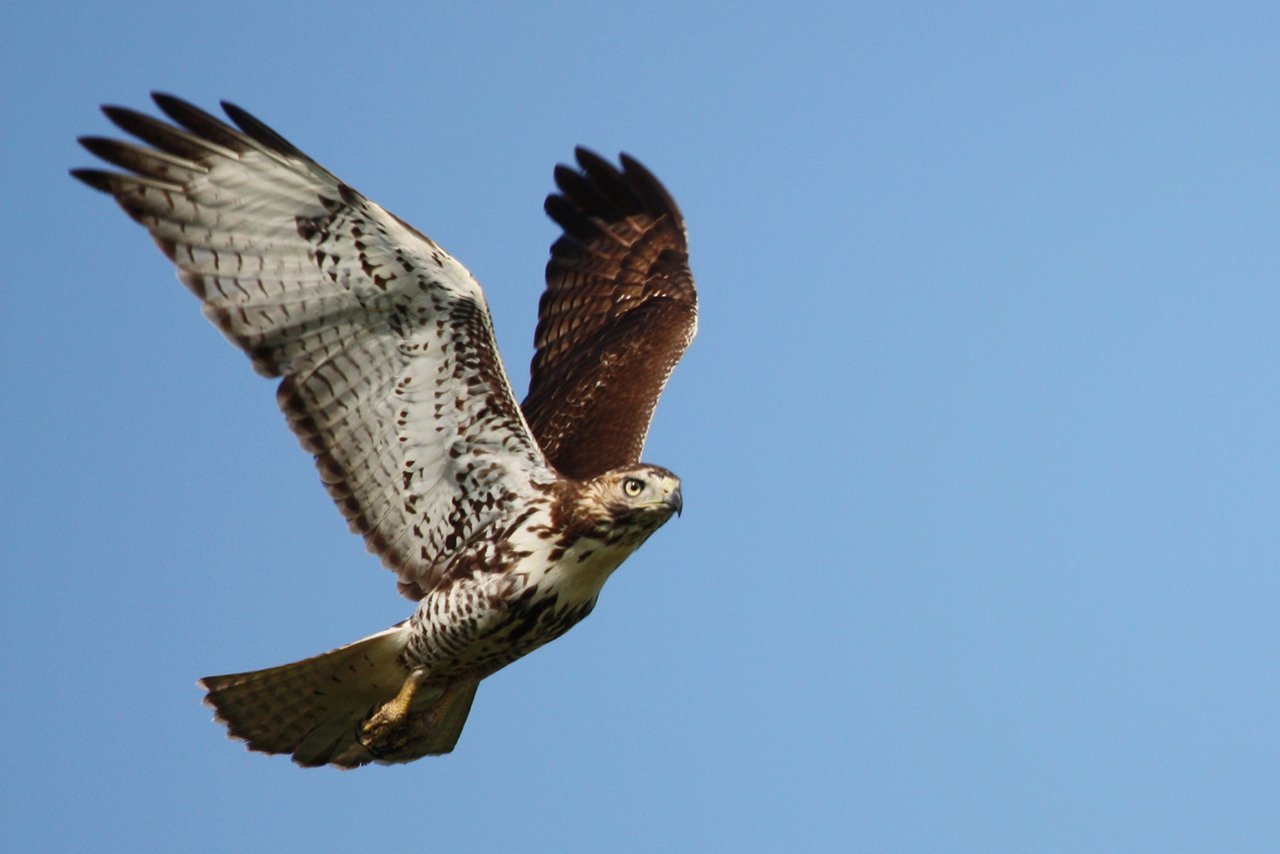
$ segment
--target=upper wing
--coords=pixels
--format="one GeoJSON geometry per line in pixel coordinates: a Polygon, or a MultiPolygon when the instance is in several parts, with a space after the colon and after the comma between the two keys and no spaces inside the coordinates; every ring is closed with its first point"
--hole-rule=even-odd
{"type": "Polygon", "coordinates": [[[237,129],[174,97],[156,94],[155,102],[179,127],[125,108],[103,107],[114,123],[154,148],[99,137],[80,140],[93,154],[134,174],[74,169],[76,178],[115,197],[126,212],[146,228],[179,269],[179,277],[202,301],[204,314],[250,357],[259,374],[282,377],[277,400],[304,448],[315,455],[322,481],[354,531],[399,575],[401,592],[416,597],[437,584],[450,557],[534,488],[533,483],[553,478],[517,406],[496,349],[488,308],[476,280],[442,248],[343,183],[242,109],[223,103],[237,129]]]}
{"type": "Polygon", "coordinates": [[[673,369],[696,332],[696,291],[689,267],[683,219],[674,201],[652,173],[623,153],[620,170],[581,147],[575,151],[580,171],[561,165],[554,172],[560,192],[546,198],[546,211],[565,231],[553,245],[546,272],[547,288],[541,298],[529,392],[521,407],[549,462],[566,475],[584,480],[621,465],[638,462],[656,403],[673,369]]]}

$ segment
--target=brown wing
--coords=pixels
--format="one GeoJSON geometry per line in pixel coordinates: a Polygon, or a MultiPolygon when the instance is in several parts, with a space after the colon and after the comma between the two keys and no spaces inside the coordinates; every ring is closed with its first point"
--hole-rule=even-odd
{"type": "Polygon", "coordinates": [[[683,218],[669,194],[647,169],[623,153],[620,170],[590,151],[577,148],[578,170],[562,165],[554,171],[560,192],[547,197],[545,211],[565,232],[553,245],[546,271],[547,286],[540,303],[529,392],[521,408],[547,459],[564,475],[584,479],[639,460],[655,405],[674,367],[696,332],[696,291],[690,270],[683,218]]]}

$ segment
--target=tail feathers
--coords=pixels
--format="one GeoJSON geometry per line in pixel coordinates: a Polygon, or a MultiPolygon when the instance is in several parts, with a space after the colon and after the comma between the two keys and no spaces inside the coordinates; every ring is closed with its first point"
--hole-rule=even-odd
{"type": "Polygon", "coordinates": [[[411,673],[399,660],[409,638],[408,624],[402,624],[307,660],[253,672],[206,677],[199,682],[208,692],[205,700],[233,737],[243,739],[251,750],[290,755],[302,766],[335,765],[346,769],[376,761],[384,763],[407,762],[424,755],[450,752],[460,735],[478,680],[418,690],[394,749],[362,738],[362,724],[379,707],[396,697],[411,673]]]}

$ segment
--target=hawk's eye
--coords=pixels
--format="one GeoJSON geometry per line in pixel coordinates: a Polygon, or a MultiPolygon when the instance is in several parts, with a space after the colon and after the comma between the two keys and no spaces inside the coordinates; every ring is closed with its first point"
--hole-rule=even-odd
{"type": "Polygon", "coordinates": [[[627,477],[623,483],[623,492],[629,497],[636,497],[642,493],[644,486],[644,481],[638,478],[632,477],[627,477]]]}

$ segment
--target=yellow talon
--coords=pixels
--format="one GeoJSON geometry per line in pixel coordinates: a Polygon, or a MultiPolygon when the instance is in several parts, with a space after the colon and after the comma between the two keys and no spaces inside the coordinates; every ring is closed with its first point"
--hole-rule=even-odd
{"type": "Polygon", "coordinates": [[[396,731],[403,728],[409,718],[409,709],[424,676],[423,671],[414,671],[408,676],[395,697],[380,707],[364,721],[361,727],[361,741],[366,747],[373,749],[391,739],[396,731]]]}

